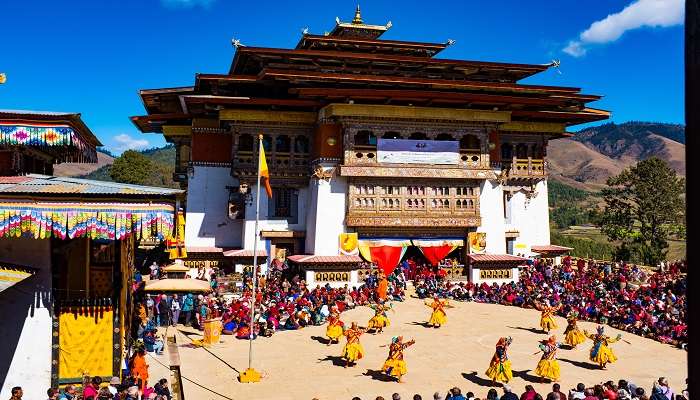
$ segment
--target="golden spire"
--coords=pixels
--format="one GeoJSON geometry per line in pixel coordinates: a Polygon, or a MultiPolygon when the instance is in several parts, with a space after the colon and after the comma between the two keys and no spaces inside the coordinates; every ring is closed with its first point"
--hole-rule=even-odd
{"type": "Polygon", "coordinates": [[[363,21],[361,17],[361,13],[359,3],[356,8],[355,15],[354,19],[352,20],[352,24],[363,24],[363,21]]]}

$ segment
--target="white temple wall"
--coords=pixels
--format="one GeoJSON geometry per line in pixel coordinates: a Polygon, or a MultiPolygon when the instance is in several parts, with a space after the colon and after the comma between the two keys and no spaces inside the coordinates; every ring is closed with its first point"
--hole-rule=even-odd
{"type": "Polygon", "coordinates": [[[320,255],[337,255],[339,251],[339,235],[345,231],[345,217],[348,185],[346,178],[336,176],[329,182],[322,180],[312,180],[310,187],[311,192],[309,206],[314,212],[310,213],[307,221],[306,244],[306,253],[320,255]]]}
{"type": "Polygon", "coordinates": [[[480,205],[481,224],[476,231],[486,233],[486,252],[494,254],[505,254],[506,250],[505,241],[505,220],[503,210],[503,193],[502,186],[496,181],[485,180],[481,183],[480,190],[480,197],[479,199],[480,205]]]}
{"type": "Polygon", "coordinates": [[[50,240],[37,240],[26,238],[14,238],[12,239],[0,239],[0,262],[10,263],[35,268],[37,272],[0,293],[0,308],[3,319],[0,329],[0,335],[4,343],[0,348],[0,398],[11,398],[11,387],[20,386],[24,389],[24,398],[31,399],[46,398],[46,389],[51,386],[51,349],[52,337],[51,318],[52,298],[51,257],[50,240]]]}
{"type": "MultiPolygon", "coordinates": [[[[261,187],[260,194],[259,231],[305,231],[307,226],[307,211],[309,202],[310,192],[309,187],[303,187],[298,190],[298,195],[297,216],[296,223],[290,223],[287,219],[275,218],[271,219],[269,216],[269,199],[265,191],[265,187],[261,187]]],[[[250,190],[252,194],[252,205],[246,205],[245,221],[243,223],[243,248],[249,250],[253,250],[255,239],[255,209],[257,190],[257,185],[252,185],[250,190]]],[[[265,249],[264,239],[258,242],[258,249],[265,249]]]]}
{"type": "Polygon", "coordinates": [[[224,167],[194,166],[194,173],[188,177],[185,240],[186,247],[242,247],[242,236],[243,220],[234,221],[228,218],[228,206],[229,190],[226,186],[238,186],[238,180],[230,175],[230,168],[224,167]]]}
{"type": "Polygon", "coordinates": [[[533,220],[540,223],[535,224],[536,229],[533,236],[532,245],[549,245],[550,243],[549,207],[548,200],[548,184],[546,180],[542,180],[534,187],[538,195],[532,199],[529,206],[533,220]]]}
{"type": "Polygon", "coordinates": [[[536,196],[532,197],[528,200],[524,192],[516,192],[511,199],[511,226],[519,232],[516,243],[524,244],[527,248],[513,250],[516,254],[522,252],[530,256],[530,247],[534,245],[541,245],[550,244],[549,218],[547,184],[542,180],[535,186],[536,196]]]}

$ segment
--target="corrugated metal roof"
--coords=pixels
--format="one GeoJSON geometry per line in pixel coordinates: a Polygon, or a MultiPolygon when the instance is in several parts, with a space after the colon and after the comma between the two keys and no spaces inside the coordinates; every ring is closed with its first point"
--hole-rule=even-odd
{"type": "MultiPolygon", "coordinates": [[[[254,257],[254,253],[253,250],[237,249],[225,251],[222,253],[226,257],[254,257]]],[[[267,252],[263,249],[261,250],[257,250],[257,257],[267,257],[267,252]]]]}
{"type": "Polygon", "coordinates": [[[536,246],[531,246],[531,250],[535,252],[566,252],[572,250],[574,248],[555,245],[538,245],[540,246],[534,245],[536,246]]]}
{"type": "Polygon", "coordinates": [[[0,114],[22,114],[35,115],[42,116],[40,115],[49,116],[68,116],[72,115],[79,116],[81,115],[79,113],[67,112],[41,111],[29,110],[9,109],[0,109],[0,114]]]}
{"type": "Polygon", "coordinates": [[[353,255],[319,256],[321,255],[294,255],[287,257],[287,259],[296,263],[315,264],[322,264],[345,263],[359,263],[363,261],[359,256],[353,255]]]}
{"type": "Polygon", "coordinates": [[[59,177],[34,174],[30,174],[22,177],[4,177],[0,178],[0,194],[79,194],[83,195],[96,194],[147,195],[174,195],[184,193],[184,190],[135,185],[118,183],[77,178],[59,177]]]}
{"type": "Polygon", "coordinates": [[[515,256],[507,254],[469,254],[468,256],[472,261],[477,263],[481,262],[485,263],[492,262],[505,262],[510,263],[519,262],[524,263],[528,259],[521,257],[515,256]]]}

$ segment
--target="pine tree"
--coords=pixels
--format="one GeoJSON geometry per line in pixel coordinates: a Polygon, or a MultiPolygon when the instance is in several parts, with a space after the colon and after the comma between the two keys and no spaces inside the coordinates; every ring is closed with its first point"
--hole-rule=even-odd
{"type": "Polygon", "coordinates": [[[668,239],[674,234],[684,231],[685,219],[685,181],[661,159],[654,157],[640,162],[624,171],[617,176],[609,178],[607,182],[608,187],[602,191],[605,203],[605,209],[601,216],[602,231],[612,240],[620,241],[615,258],[626,260],[636,260],[652,266],[665,259],[668,249],[668,239]]]}

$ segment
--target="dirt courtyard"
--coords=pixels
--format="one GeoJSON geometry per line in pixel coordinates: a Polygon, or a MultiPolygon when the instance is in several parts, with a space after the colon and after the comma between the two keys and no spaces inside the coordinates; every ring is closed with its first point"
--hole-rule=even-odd
{"type": "MultiPolygon", "coordinates": [[[[476,303],[452,302],[453,308],[447,309],[448,321],[444,327],[435,329],[424,326],[431,312],[420,299],[410,297],[404,302],[394,303],[394,311],[388,313],[391,324],[382,334],[361,336],[366,356],[353,368],[343,369],[340,359],[343,343],[328,347],[325,343],[325,326],[315,326],[293,331],[276,332],[271,338],[262,338],[254,340],[254,368],[264,375],[260,383],[240,384],[236,376],[248,366],[248,342],[222,335],[222,342],[207,349],[216,356],[201,348],[193,348],[186,336],[178,332],[177,339],[184,377],[233,399],[350,399],[354,396],[371,400],[380,395],[388,400],[395,391],[407,400],[417,393],[430,400],[436,390],[444,395],[448,389],[457,386],[464,392],[471,391],[479,398],[485,399],[490,383],[484,373],[494,352],[495,344],[500,336],[510,336],[514,339],[509,351],[515,377],[511,384],[518,396],[529,382],[545,397],[552,384],[540,384],[533,372],[539,359],[537,343],[547,336],[537,332],[540,312],[512,307],[476,303]],[[394,335],[403,335],[406,340],[414,338],[417,343],[405,351],[408,372],[402,384],[385,380],[379,371],[389,351],[385,346],[394,335]]],[[[673,390],[679,392],[686,387],[687,367],[687,353],[679,349],[607,327],[606,332],[610,337],[620,333],[630,344],[620,341],[611,346],[620,360],[603,371],[588,362],[589,341],[574,350],[559,349],[558,355],[562,377],[562,391],[566,392],[580,382],[590,385],[610,380],[626,379],[644,388],[649,395],[653,380],[661,376],[667,377],[673,390]]],[[[160,377],[168,377],[168,354],[148,358],[151,385],[160,377]]],[[[186,399],[223,399],[217,395],[201,388],[187,380],[183,380],[186,399]]],[[[365,306],[341,314],[346,325],[355,320],[364,327],[374,312],[365,306]]],[[[557,318],[557,339],[561,341],[566,322],[563,318],[557,318]]],[[[595,324],[580,321],[580,327],[595,332],[595,324]]],[[[189,335],[193,339],[202,338],[197,335],[189,335]]]]}

